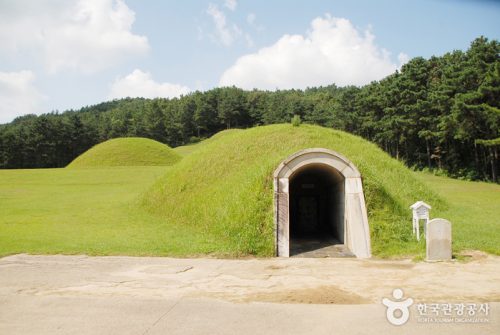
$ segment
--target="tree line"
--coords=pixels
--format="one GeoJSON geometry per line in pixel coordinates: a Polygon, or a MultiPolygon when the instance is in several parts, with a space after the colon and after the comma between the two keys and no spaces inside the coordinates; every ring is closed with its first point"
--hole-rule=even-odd
{"type": "Polygon", "coordinates": [[[297,114],[303,122],[342,130],[361,136],[377,144],[394,157],[417,169],[438,169],[452,176],[484,180],[498,180],[499,165],[498,148],[500,144],[500,45],[498,41],[480,37],[473,41],[467,51],[455,51],[425,59],[421,57],[413,58],[398,71],[379,81],[360,87],[338,87],[334,85],[301,90],[247,91],[234,87],[215,88],[204,92],[197,91],[179,98],[163,99],[125,98],[69,111],[18,117],[12,123],[0,125],[0,168],[35,168],[62,167],[92,146],[110,138],[136,136],[152,138],[174,147],[198,141],[224,129],[288,122],[297,114]]]}

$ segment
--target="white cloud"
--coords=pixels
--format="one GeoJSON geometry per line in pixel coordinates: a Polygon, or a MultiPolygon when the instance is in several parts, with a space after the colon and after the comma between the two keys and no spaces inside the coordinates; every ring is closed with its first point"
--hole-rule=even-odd
{"type": "Polygon", "coordinates": [[[41,58],[48,71],[52,73],[68,70],[85,73],[91,73],[104,69],[128,58],[147,53],[150,47],[146,37],[134,34],[131,30],[136,14],[121,0],[72,0],[68,1],[56,0],[33,1],[19,0],[14,2],[0,4],[0,51],[7,52],[14,55],[29,52],[33,58],[41,58]]]}
{"type": "Polygon", "coordinates": [[[254,24],[256,19],[256,15],[254,13],[250,13],[248,14],[246,19],[248,24],[252,25],[254,24]]]}
{"type": "Polygon", "coordinates": [[[12,121],[16,117],[26,114],[37,113],[41,113],[40,105],[46,98],[34,87],[35,75],[30,71],[25,70],[17,72],[0,72],[0,123],[4,123],[12,121]]]}
{"type": "Polygon", "coordinates": [[[235,0],[225,0],[224,6],[231,10],[232,11],[234,11],[236,9],[237,5],[237,1],[235,0]]]}
{"type": "Polygon", "coordinates": [[[108,99],[116,99],[128,97],[133,97],[156,98],[156,97],[171,98],[186,94],[190,92],[189,88],[185,86],[164,82],[166,83],[159,83],[154,80],[149,72],[144,72],[136,68],[133,72],[126,76],[118,79],[112,84],[108,99]]]}
{"type": "Polygon", "coordinates": [[[206,13],[212,18],[215,26],[215,40],[216,40],[225,46],[230,46],[242,33],[238,26],[234,24],[230,26],[227,23],[226,17],[224,13],[219,9],[217,5],[210,3],[206,13]]]}
{"type": "Polygon", "coordinates": [[[410,59],[409,55],[408,55],[405,53],[399,53],[398,56],[398,62],[400,63],[400,67],[401,66],[409,61],[410,59]]]}
{"type": "MultiPolygon", "coordinates": [[[[349,20],[326,15],[312,20],[311,29],[304,35],[284,35],[273,45],[261,49],[255,53],[240,57],[235,64],[225,71],[221,77],[219,84],[223,86],[233,85],[246,89],[258,88],[263,89],[276,89],[303,88],[322,85],[328,85],[334,83],[341,86],[348,85],[362,85],[383,78],[397,69],[403,64],[395,64],[390,58],[390,53],[386,50],[377,46],[374,42],[374,37],[370,31],[361,32],[356,29],[349,20]]],[[[402,53],[398,59],[403,62],[408,59],[402,53]]]]}

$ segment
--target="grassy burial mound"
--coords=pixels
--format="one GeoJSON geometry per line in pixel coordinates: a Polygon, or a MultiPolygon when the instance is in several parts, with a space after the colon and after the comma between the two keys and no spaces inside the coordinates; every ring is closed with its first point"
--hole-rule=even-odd
{"type": "Polygon", "coordinates": [[[274,251],[273,236],[273,172],[280,162],[295,152],[307,148],[319,147],[334,150],[349,158],[359,169],[363,177],[374,255],[385,256],[421,253],[424,247],[423,243],[418,244],[411,235],[411,216],[408,206],[417,200],[424,200],[432,204],[435,212],[446,207],[445,202],[420,181],[400,162],[392,158],[372,143],[344,132],[310,125],[295,127],[288,125],[273,125],[238,131],[224,132],[213,138],[200,144],[180,162],[174,166],[145,193],[140,200],[143,207],[162,218],[167,226],[173,224],[190,229],[197,238],[203,235],[203,245],[197,245],[198,252],[234,255],[254,254],[264,256],[272,255],[274,251]]]}
{"type": "Polygon", "coordinates": [[[69,164],[67,168],[87,168],[117,166],[168,166],[176,163],[182,158],[168,146],[157,141],[145,138],[129,137],[131,138],[120,138],[112,139],[96,145],[78,157],[69,164]]]}

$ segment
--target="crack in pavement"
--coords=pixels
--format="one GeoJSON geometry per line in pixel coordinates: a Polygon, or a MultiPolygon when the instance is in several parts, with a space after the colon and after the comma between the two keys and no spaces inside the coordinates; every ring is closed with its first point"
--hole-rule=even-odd
{"type": "Polygon", "coordinates": [[[176,274],[186,272],[194,268],[193,266],[188,266],[190,267],[186,267],[185,269],[177,271],[176,273],[175,271],[176,274]]]}
{"type": "Polygon", "coordinates": [[[152,329],[166,316],[173,310],[182,299],[183,298],[180,298],[162,315],[148,328],[146,330],[142,335],[146,335],[152,329]]]}

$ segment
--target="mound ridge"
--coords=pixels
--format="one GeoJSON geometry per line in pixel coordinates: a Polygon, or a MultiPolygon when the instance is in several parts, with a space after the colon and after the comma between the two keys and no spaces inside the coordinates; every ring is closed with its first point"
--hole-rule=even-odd
{"type": "Polygon", "coordinates": [[[71,168],[85,168],[115,166],[154,166],[163,165],[168,166],[176,163],[182,158],[168,146],[152,139],[134,137],[128,138],[117,138],[106,141],[96,145],[79,156],[66,167],[71,168]]]}
{"type": "Polygon", "coordinates": [[[198,148],[169,170],[141,197],[141,205],[147,210],[164,218],[166,222],[189,226],[195,234],[202,234],[205,239],[205,251],[218,254],[271,256],[274,252],[273,201],[272,174],[279,163],[290,155],[306,148],[324,148],[333,150],[347,157],[357,166],[362,175],[368,212],[373,254],[381,256],[392,247],[402,248],[410,254],[422,248],[412,237],[411,226],[411,214],[407,207],[417,200],[429,201],[438,210],[447,205],[435,193],[422,183],[400,162],[392,158],[374,144],[356,136],[344,132],[312,125],[293,126],[284,124],[258,127],[224,134],[213,138],[205,143],[200,144],[198,148]]]}

